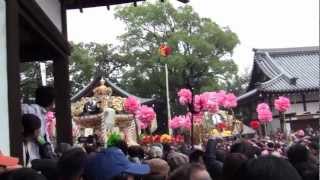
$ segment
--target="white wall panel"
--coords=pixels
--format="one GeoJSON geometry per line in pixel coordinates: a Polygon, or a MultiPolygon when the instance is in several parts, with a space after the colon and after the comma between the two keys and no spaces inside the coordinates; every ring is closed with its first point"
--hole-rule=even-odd
{"type": "Polygon", "coordinates": [[[1,98],[0,109],[0,149],[4,154],[9,155],[10,153],[9,126],[8,103],[8,88],[7,67],[7,63],[6,32],[6,3],[4,0],[0,0],[0,85],[1,83],[0,90],[0,100],[1,98]]]}

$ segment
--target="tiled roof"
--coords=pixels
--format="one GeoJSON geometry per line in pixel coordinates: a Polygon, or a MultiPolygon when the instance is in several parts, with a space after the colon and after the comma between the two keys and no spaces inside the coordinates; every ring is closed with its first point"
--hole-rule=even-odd
{"type": "Polygon", "coordinates": [[[320,77],[319,78],[320,72],[319,73],[320,67],[320,54],[319,47],[303,47],[301,48],[270,49],[259,49],[255,50],[255,61],[260,69],[264,72],[266,76],[270,78],[270,81],[263,82],[257,86],[258,91],[278,92],[305,91],[319,89],[320,77]]]}
{"type": "MultiPolygon", "coordinates": [[[[105,85],[111,87],[113,91],[118,93],[120,96],[125,97],[133,96],[137,98],[142,104],[146,104],[150,103],[154,101],[154,100],[155,99],[138,97],[129,93],[118,86],[114,83],[113,83],[108,79],[105,80],[105,85]]],[[[71,98],[71,102],[73,102],[77,101],[83,97],[90,95],[95,87],[97,87],[100,83],[101,77],[96,77],[95,79],[91,81],[88,85],[81,90],[75,95],[71,98]]]]}
{"type": "MultiPolygon", "coordinates": [[[[256,87],[249,89],[247,93],[239,97],[239,100],[241,100],[260,92],[278,93],[287,92],[310,91],[315,90],[319,90],[320,82],[320,52],[319,45],[315,47],[307,47],[289,48],[267,49],[254,49],[255,54],[254,59],[254,68],[258,68],[267,76],[269,80],[262,82],[255,82],[251,81],[250,84],[256,84],[256,87]]],[[[256,75],[253,73],[252,77],[256,75]]],[[[252,72],[256,72],[254,69],[252,72]]]]}

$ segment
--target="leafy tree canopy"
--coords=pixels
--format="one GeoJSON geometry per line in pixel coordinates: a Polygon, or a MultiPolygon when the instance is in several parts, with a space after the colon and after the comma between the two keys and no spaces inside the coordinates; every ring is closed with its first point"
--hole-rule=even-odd
{"type": "Polygon", "coordinates": [[[191,6],[184,6],[176,9],[168,2],[163,3],[159,2],[155,3],[145,3],[137,7],[131,6],[118,8],[115,16],[126,24],[126,32],[119,37],[122,43],[121,48],[121,54],[124,54],[131,68],[126,71],[121,79],[121,83],[129,92],[142,96],[155,96],[164,99],[165,95],[165,75],[163,65],[167,62],[169,71],[169,79],[171,96],[173,100],[176,95],[177,90],[183,87],[192,86],[195,92],[211,90],[224,89],[228,87],[230,83],[236,81],[238,71],[237,66],[231,58],[233,50],[239,42],[237,35],[228,28],[221,27],[210,19],[201,17],[193,10],[191,6]],[[168,44],[173,50],[172,55],[166,58],[160,57],[158,51],[161,43],[168,44]]]}

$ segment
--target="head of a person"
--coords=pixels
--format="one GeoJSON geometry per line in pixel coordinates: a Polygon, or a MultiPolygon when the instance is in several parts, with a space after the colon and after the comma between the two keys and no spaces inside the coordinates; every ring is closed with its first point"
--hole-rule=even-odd
{"type": "Polygon", "coordinates": [[[236,179],[239,173],[239,171],[241,167],[248,159],[246,156],[240,153],[232,153],[227,155],[224,163],[223,168],[222,176],[224,180],[232,180],[236,179]]]}
{"type": "Polygon", "coordinates": [[[63,153],[63,154],[59,159],[57,167],[59,173],[60,179],[61,180],[78,180],[82,177],[85,166],[85,164],[87,160],[87,156],[83,149],[79,148],[74,148],[63,153]]]}
{"type": "Polygon", "coordinates": [[[169,154],[167,158],[167,161],[170,167],[171,172],[172,171],[185,164],[189,163],[189,157],[184,154],[177,152],[173,152],[169,154]]]}
{"type": "Polygon", "coordinates": [[[24,131],[24,136],[27,137],[38,137],[40,135],[41,121],[36,115],[30,114],[25,114],[23,115],[22,116],[22,123],[24,131]]]}
{"type": "Polygon", "coordinates": [[[304,180],[319,180],[319,169],[318,165],[310,162],[303,162],[301,163],[295,164],[294,166],[302,178],[304,180]]]}
{"type": "Polygon", "coordinates": [[[163,156],[163,149],[161,147],[154,145],[155,146],[151,146],[150,150],[150,154],[151,158],[162,158],[163,156]]]}
{"type": "Polygon", "coordinates": [[[41,86],[37,88],[35,94],[35,103],[47,109],[48,110],[52,110],[54,107],[55,94],[54,93],[54,88],[49,86],[41,86]]]}
{"type": "Polygon", "coordinates": [[[204,164],[204,157],[205,153],[201,150],[195,150],[189,155],[189,159],[190,163],[197,163],[204,164]]]}
{"type": "Polygon", "coordinates": [[[289,161],[293,164],[295,164],[308,161],[309,157],[309,152],[305,145],[299,144],[295,144],[291,146],[287,152],[287,154],[289,161]]]}
{"type": "Polygon", "coordinates": [[[154,158],[156,159],[153,159],[145,161],[150,167],[151,169],[150,174],[149,174],[144,177],[143,176],[143,180],[166,180],[168,176],[170,169],[170,168],[167,162],[159,158],[154,158]]]}
{"type": "Polygon", "coordinates": [[[294,180],[301,180],[300,176],[294,167],[286,160],[285,159],[272,156],[263,156],[256,159],[251,159],[246,162],[240,170],[239,178],[245,180],[283,180],[287,179],[294,180]]]}
{"type": "Polygon", "coordinates": [[[168,180],[211,180],[211,178],[205,167],[202,165],[197,163],[193,163],[189,164],[189,163],[180,167],[172,172],[169,177],[168,180]]]}
{"type": "Polygon", "coordinates": [[[150,166],[146,164],[138,164],[130,162],[126,156],[122,151],[122,150],[116,147],[109,147],[111,148],[104,149],[99,152],[97,152],[89,157],[86,164],[84,172],[84,180],[92,180],[90,179],[98,180],[126,180],[134,178],[134,176],[138,176],[145,175],[150,173],[150,166]]]}
{"type": "Polygon", "coordinates": [[[128,147],[128,155],[131,157],[138,157],[139,159],[143,159],[144,157],[144,151],[142,147],[138,145],[136,145],[128,147]]]}
{"type": "Polygon", "coordinates": [[[232,153],[241,153],[248,157],[250,159],[256,157],[254,156],[258,154],[257,150],[253,145],[246,141],[241,141],[236,143],[231,146],[230,151],[232,153]]]}

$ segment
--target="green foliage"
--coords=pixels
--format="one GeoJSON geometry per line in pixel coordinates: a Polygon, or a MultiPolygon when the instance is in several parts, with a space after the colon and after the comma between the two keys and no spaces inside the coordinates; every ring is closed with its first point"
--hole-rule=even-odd
{"type": "Polygon", "coordinates": [[[115,16],[125,23],[127,32],[119,37],[123,44],[121,48],[121,53],[126,55],[126,59],[128,59],[130,67],[128,71],[124,72],[121,83],[129,92],[146,97],[155,96],[161,99],[165,99],[165,74],[163,66],[166,62],[168,65],[169,75],[170,93],[173,105],[176,100],[176,92],[183,87],[192,87],[195,92],[209,91],[230,87],[229,83],[237,81],[237,65],[230,58],[235,47],[239,42],[237,35],[228,28],[222,28],[210,19],[201,17],[193,10],[191,6],[186,6],[176,9],[168,2],[163,3],[158,2],[156,3],[145,3],[137,7],[131,6],[123,7],[118,9],[115,16]],[[172,47],[173,51],[172,55],[166,58],[159,57],[158,50],[161,43],[165,43],[172,47]]]}
{"type": "Polygon", "coordinates": [[[73,48],[72,53],[70,59],[70,67],[69,65],[70,72],[71,88],[72,94],[74,94],[80,90],[86,85],[95,77],[99,76],[103,76],[104,78],[115,79],[119,78],[121,74],[121,70],[125,67],[127,63],[125,59],[123,59],[120,55],[116,53],[116,49],[109,44],[87,43],[89,44],[79,43],[77,44],[71,43],[73,48]]]}

